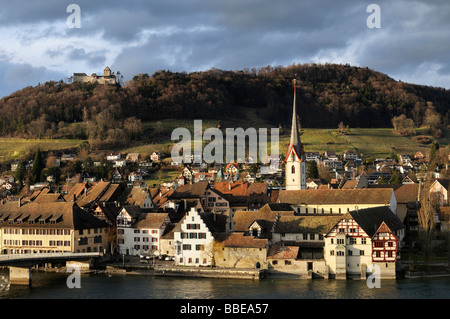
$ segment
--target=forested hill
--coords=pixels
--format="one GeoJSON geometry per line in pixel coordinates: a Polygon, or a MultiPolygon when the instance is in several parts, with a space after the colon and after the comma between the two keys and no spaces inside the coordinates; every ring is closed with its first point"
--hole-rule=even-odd
{"type": "Polygon", "coordinates": [[[0,136],[42,137],[56,137],[73,122],[86,123],[85,127],[77,125],[79,131],[72,133],[86,139],[88,133],[98,136],[121,127],[131,138],[140,131],[133,130],[136,123],[164,119],[213,119],[222,120],[228,117],[238,118],[243,116],[242,109],[254,109],[255,114],[274,126],[290,124],[293,98],[292,80],[296,77],[298,86],[297,92],[298,110],[302,126],[312,128],[335,127],[341,122],[352,127],[392,127],[392,117],[403,114],[412,119],[417,126],[422,125],[427,109],[434,109],[448,125],[450,102],[450,90],[404,83],[393,80],[386,75],[367,68],[328,64],[306,64],[284,67],[268,67],[235,71],[212,70],[192,73],[161,71],[152,75],[140,74],[121,87],[91,84],[52,82],[22,89],[0,100],[0,136]]]}

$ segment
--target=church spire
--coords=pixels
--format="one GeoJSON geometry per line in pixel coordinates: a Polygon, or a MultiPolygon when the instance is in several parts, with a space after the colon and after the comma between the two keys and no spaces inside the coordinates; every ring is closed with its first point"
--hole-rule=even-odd
{"type": "Polygon", "coordinates": [[[290,142],[288,152],[288,156],[291,155],[292,150],[293,148],[296,154],[299,159],[303,159],[304,153],[303,146],[301,142],[300,137],[299,131],[297,123],[296,99],[296,79],[294,79],[293,82],[294,90],[293,107],[293,111],[292,122],[291,131],[290,142]]]}

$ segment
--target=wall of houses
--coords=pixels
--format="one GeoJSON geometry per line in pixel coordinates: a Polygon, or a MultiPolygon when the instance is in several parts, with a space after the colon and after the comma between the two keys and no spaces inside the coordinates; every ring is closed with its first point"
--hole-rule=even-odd
{"type": "Polygon", "coordinates": [[[440,205],[447,205],[448,203],[448,192],[440,183],[436,182],[435,182],[431,185],[429,193],[433,193],[438,197],[440,205]]]}
{"type": "Polygon", "coordinates": [[[121,254],[129,255],[150,254],[155,254],[157,255],[161,252],[160,237],[161,230],[157,229],[150,229],[128,228],[118,228],[118,238],[119,250],[121,254]]]}
{"type": "Polygon", "coordinates": [[[227,212],[229,209],[229,202],[221,196],[212,190],[208,188],[207,190],[206,188],[205,194],[201,197],[201,201],[203,208],[205,212],[212,212],[214,208],[216,212],[227,212]]]}
{"type": "MultiPolygon", "coordinates": [[[[379,204],[357,204],[359,205],[351,204],[330,204],[326,205],[318,204],[314,205],[300,204],[293,204],[292,207],[298,214],[344,214],[350,211],[375,207],[384,206],[379,204]]],[[[397,206],[395,202],[391,205],[384,205],[386,206],[390,206],[391,210],[395,211],[397,206]]]]}
{"type": "Polygon", "coordinates": [[[161,238],[160,241],[160,250],[162,255],[166,255],[173,256],[175,255],[174,244],[175,243],[173,238],[167,239],[161,238]]]}
{"type": "Polygon", "coordinates": [[[324,243],[323,235],[322,234],[310,233],[280,233],[274,232],[272,235],[272,242],[292,242],[297,244],[306,242],[309,243],[324,243]]]}
{"type": "Polygon", "coordinates": [[[324,259],[269,259],[268,264],[269,273],[276,274],[280,273],[291,274],[302,276],[308,276],[310,271],[318,276],[324,278],[328,278],[328,270],[326,262],[324,259]]]}
{"type": "Polygon", "coordinates": [[[5,227],[0,230],[0,249],[2,253],[36,253],[59,252],[98,252],[108,248],[107,239],[107,230],[103,228],[83,229],[85,230],[34,228],[28,227],[20,228],[16,227],[12,228],[5,227]]]}
{"type": "Polygon", "coordinates": [[[267,249],[265,248],[229,247],[219,247],[214,250],[214,261],[216,266],[220,267],[243,268],[256,268],[267,269],[267,249]]]}

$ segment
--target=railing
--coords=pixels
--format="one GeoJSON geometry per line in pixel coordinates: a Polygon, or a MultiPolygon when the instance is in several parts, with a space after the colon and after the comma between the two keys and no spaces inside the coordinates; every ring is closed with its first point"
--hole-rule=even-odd
{"type": "Polygon", "coordinates": [[[63,258],[61,259],[70,258],[86,258],[98,257],[104,255],[100,252],[80,253],[63,252],[58,253],[35,253],[13,254],[6,254],[0,255],[0,261],[28,260],[39,259],[52,259],[63,258]]]}

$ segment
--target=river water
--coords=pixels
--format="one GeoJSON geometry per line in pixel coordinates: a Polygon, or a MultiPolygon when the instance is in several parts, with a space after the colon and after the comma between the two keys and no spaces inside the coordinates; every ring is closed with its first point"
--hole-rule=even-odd
{"type": "MultiPolygon", "coordinates": [[[[334,280],[266,279],[257,281],[247,280],[198,278],[164,277],[148,275],[129,275],[83,274],[80,278],[80,288],[68,288],[67,281],[70,274],[58,273],[32,272],[32,286],[10,286],[0,285],[0,299],[7,299],[203,299],[298,299],[433,299],[450,298],[450,277],[423,279],[410,279],[382,280],[379,288],[369,288],[365,280],[334,280]]],[[[0,278],[4,280],[8,275],[7,270],[0,270],[0,278]]]]}

